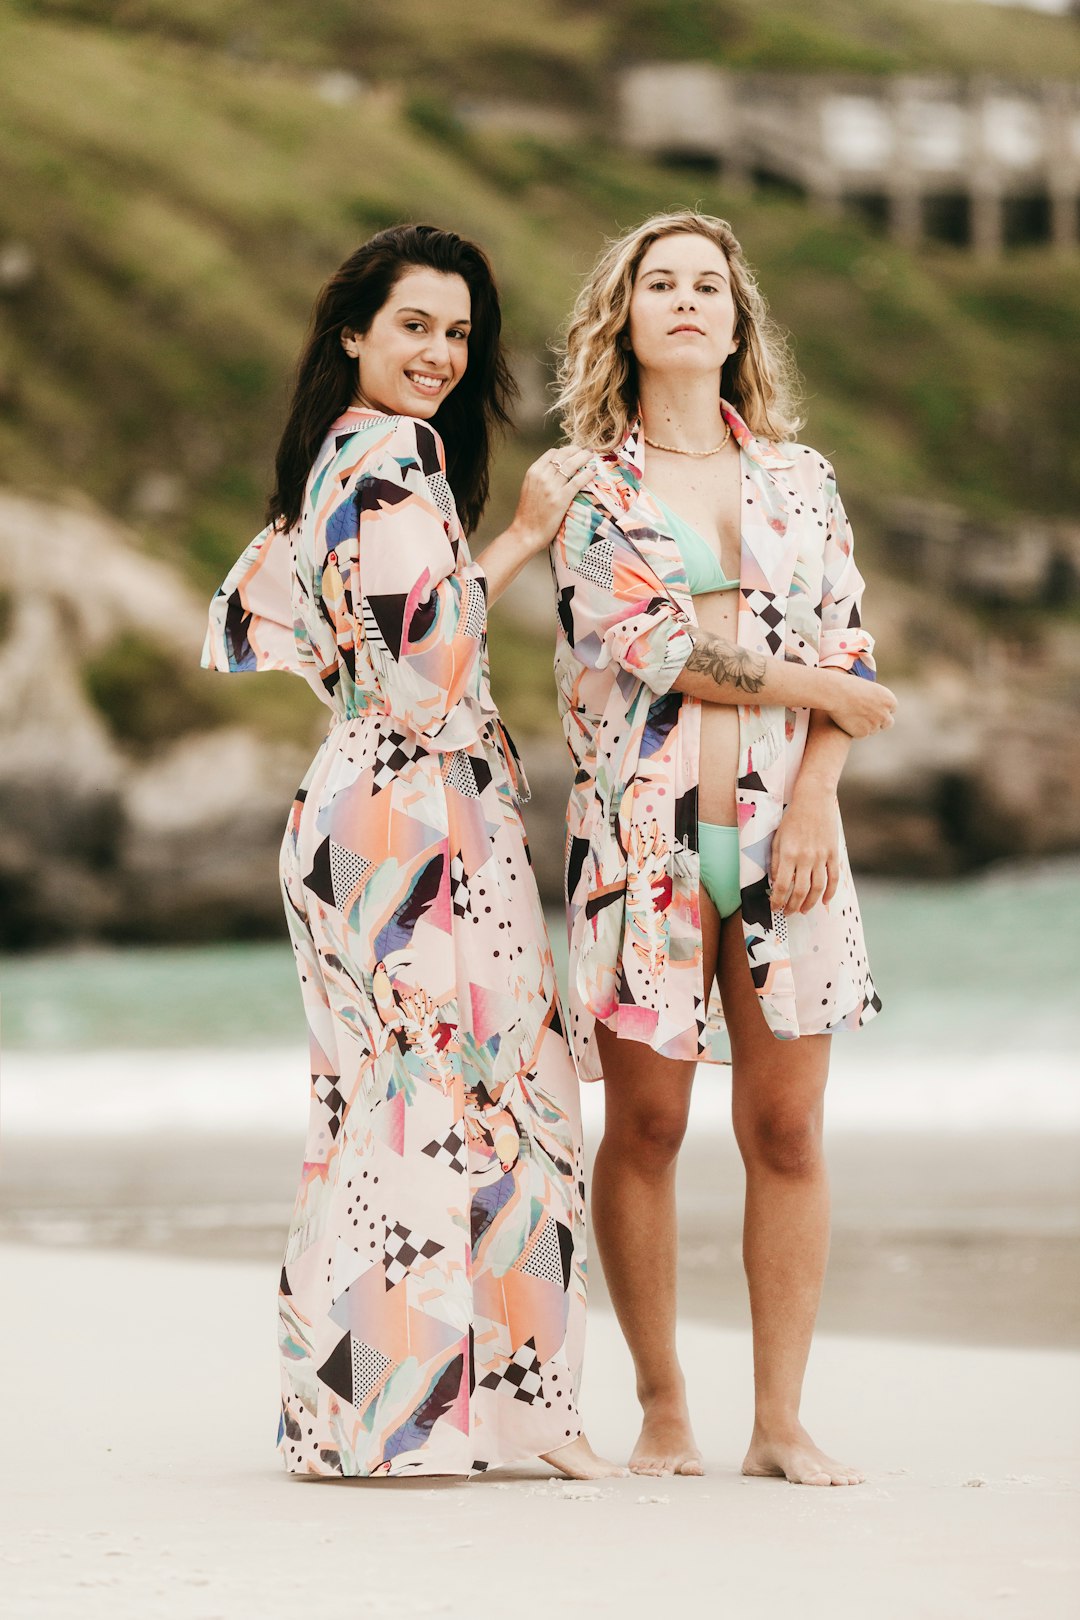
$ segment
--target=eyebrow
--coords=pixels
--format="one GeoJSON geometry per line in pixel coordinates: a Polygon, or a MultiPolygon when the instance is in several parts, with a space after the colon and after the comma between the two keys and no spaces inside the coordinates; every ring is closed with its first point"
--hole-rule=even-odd
{"type": "MultiPolygon", "coordinates": [[[[699,279],[706,276],[712,276],[717,275],[727,278],[728,272],[721,269],[710,269],[699,271],[694,279],[699,279]]],[[[673,276],[677,273],[672,270],[659,267],[653,267],[643,273],[646,275],[659,274],[673,276]]]]}
{"type": "MultiPolygon", "coordinates": [[[[401,313],[410,313],[418,315],[427,320],[432,320],[435,318],[428,312],[413,306],[402,306],[398,312],[401,313]]],[[[454,320],[448,324],[463,326],[471,326],[471,320],[467,317],[454,320]]]]}

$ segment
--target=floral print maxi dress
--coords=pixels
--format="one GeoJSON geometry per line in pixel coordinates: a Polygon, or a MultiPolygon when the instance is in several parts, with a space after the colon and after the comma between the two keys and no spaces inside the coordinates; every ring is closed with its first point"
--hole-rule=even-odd
{"type": "Polygon", "coordinates": [[[251,543],[213,599],[203,665],[225,671],[284,669],[305,675],[335,716],[297,794],[281,850],[281,882],[309,1029],[311,1064],[310,1118],[303,1168],[280,1281],[281,1447],[287,1470],[318,1474],[466,1474],[551,1451],[581,1433],[575,1403],[583,1342],[585,1278],[581,1135],[577,1083],[560,1011],[552,959],[516,799],[521,774],[487,687],[485,575],[471,560],[450,493],[438,434],[414,419],[350,408],[334,425],[309,479],[302,519],[289,533],[270,528],[251,543]]]}

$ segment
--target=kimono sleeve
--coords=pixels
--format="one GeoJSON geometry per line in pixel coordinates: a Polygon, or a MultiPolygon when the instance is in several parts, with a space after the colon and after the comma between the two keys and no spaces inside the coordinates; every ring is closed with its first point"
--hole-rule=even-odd
{"type": "Polygon", "coordinates": [[[225,673],[244,673],[279,669],[305,678],[323,702],[330,702],[303,626],[295,617],[293,606],[293,552],[290,534],[272,525],[263,530],[244,551],[210,602],[208,629],[201,657],[202,667],[225,673]]]}
{"type": "Polygon", "coordinates": [[[565,636],[581,662],[597,670],[616,664],[660,696],[668,692],[694,648],[686,617],[613,518],[595,505],[586,492],[576,497],[552,546],[552,563],[558,597],[558,611],[565,636]]]}
{"type": "Polygon", "coordinates": [[[478,715],[491,709],[484,699],[484,649],[487,619],[487,581],[481,566],[468,560],[445,472],[441,440],[428,425],[405,417],[393,440],[370,466],[361,470],[355,484],[357,586],[351,594],[375,677],[390,712],[414,735],[456,749],[472,738],[464,711],[472,706],[478,715]]]}
{"type": "Polygon", "coordinates": [[[837,490],[833,471],[829,466],[826,484],[826,531],[822,588],[819,666],[843,669],[867,679],[876,680],[876,667],[873,657],[874,639],[863,629],[861,611],[864,581],[854,561],[852,529],[837,490]]]}

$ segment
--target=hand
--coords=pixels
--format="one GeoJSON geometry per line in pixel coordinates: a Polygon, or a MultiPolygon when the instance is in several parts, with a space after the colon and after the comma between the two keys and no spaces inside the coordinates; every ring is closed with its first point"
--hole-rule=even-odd
{"type": "Polygon", "coordinates": [[[790,913],[806,913],[820,902],[827,904],[835,894],[839,873],[839,808],[834,794],[811,793],[800,798],[797,790],[774,835],[770,868],[770,903],[773,910],[790,913]]]}
{"type": "Polygon", "coordinates": [[[816,672],[826,691],[822,701],[813,705],[824,709],[840,727],[853,738],[862,738],[892,726],[897,703],[894,693],[888,687],[839,670],[827,669],[816,672]]]}
{"type": "Polygon", "coordinates": [[[530,555],[544,550],[554,538],[573,499],[591,481],[593,453],[573,446],[561,446],[545,452],[528,470],[524,478],[515,515],[510,527],[520,538],[530,555]]]}

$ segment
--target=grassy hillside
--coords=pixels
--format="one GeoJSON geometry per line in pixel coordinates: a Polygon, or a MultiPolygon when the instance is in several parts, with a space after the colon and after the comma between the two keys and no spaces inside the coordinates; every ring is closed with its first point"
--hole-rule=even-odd
{"type": "MultiPolygon", "coordinates": [[[[215,6],[204,0],[115,4],[25,4],[0,16],[0,241],[25,243],[35,259],[30,279],[0,292],[0,479],[49,492],[72,485],[137,524],[152,550],[175,558],[208,589],[257,525],[291,365],[317,284],[371,229],[400,218],[428,218],[479,237],[501,271],[511,342],[518,355],[542,358],[601,239],[655,208],[691,203],[732,217],[780,321],[793,331],[808,387],[808,438],[833,455],[870,559],[881,505],[900,491],[957,499],[983,511],[1075,512],[1080,491],[1080,451],[1069,417],[1068,346],[1077,333],[1077,266],[1029,250],[986,268],[944,248],[906,255],[855,223],[828,224],[788,199],[734,196],[699,174],[663,172],[594,141],[559,146],[470,135],[453,121],[452,98],[463,91],[601,91],[610,63],[693,48],[751,65],[791,65],[792,40],[801,39],[801,63],[879,68],[931,65],[1080,71],[1077,30],[1064,21],[956,4],[899,0],[871,8],[830,0],[810,15],[796,6],[725,4],[660,8],[662,24],[642,22],[654,10],[623,0],[584,9],[557,4],[473,8],[467,41],[447,8],[422,0],[368,6],[363,31],[345,0],[303,16],[280,4],[215,6]],[[341,106],[326,102],[313,67],[355,67],[373,89],[341,106]],[[140,500],[146,474],[177,476],[180,502],[149,519],[140,500]]],[[[485,532],[507,517],[518,471],[537,442],[507,448],[485,532]]]]}
{"type": "Polygon", "coordinates": [[[1062,19],[961,0],[816,0],[662,0],[596,0],[585,6],[562,0],[477,0],[465,10],[434,0],[321,0],[301,13],[287,0],[23,0],[23,13],[164,38],[229,53],[237,60],[287,62],[302,69],[332,65],[358,72],[374,82],[402,82],[440,92],[556,99],[575,106],[582,94],[603,98],[611,68],[631,61],[662,58],[710,60],[745,69],[985,73],[1010,77],[1075,76],[1080,70],[1080,36],[1062,19]]]}

